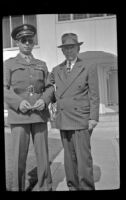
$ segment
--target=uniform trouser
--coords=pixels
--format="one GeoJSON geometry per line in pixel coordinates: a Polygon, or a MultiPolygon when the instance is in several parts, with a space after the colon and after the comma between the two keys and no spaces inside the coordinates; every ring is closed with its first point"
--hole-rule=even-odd
{"type": "Polygon", "coordinates": [[[48,147],[48,137],[47,124],[45,123],[34,123],[32,124],[19,124],[11,125],[11,129],[13,140],[13,183],[12,190],[20,191],[24,191],[25,189],[25,183],[26,163],[30,140],[30,132],[32,137],[36,156],[37,168],[38,182],[39,190],[46,191],[51,190],[52,186],[52,183],[51,172],[49,164],[48,147]]]}
{"type": "Polygon", "coordinates": [[[67,131],[65,130],[61,130],[60,132],[62,141],[64,148],[64,162],[66,177],[67,185],[69,188],[69,190],[95,190],[94,182],[93,177],[93,162],[91,154],[90,135],[88,131],[89,130],[71,130],[67,131]]]}

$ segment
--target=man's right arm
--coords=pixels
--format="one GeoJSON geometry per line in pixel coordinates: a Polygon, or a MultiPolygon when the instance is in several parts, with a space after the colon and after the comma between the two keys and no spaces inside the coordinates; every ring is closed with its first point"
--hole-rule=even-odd
{"type": "Polygon", "coordinates": [[[11,86],[11,73],[9,61],[5,61],[4,66],[4,100],[7,105],[11,108],[15,110],[18,110],[20,104],[23,99],[15,93],[11,86]]]}

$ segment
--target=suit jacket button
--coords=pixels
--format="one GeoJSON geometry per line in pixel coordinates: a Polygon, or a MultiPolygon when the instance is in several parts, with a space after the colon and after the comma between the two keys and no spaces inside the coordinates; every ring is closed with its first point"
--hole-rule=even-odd
{"type": "Polygon", "coordinates": [[[74,110],[77,110],[77,108],[74,108],[74,110]]]}
{"type": "Polygon", "coordinates": [[[59,109],[62,111],[63,111],[63,108],[59,109]]]}

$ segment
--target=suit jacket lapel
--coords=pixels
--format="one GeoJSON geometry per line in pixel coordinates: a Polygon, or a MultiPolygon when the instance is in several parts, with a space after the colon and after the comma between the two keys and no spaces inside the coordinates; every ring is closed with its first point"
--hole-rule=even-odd
{"type": "Polygon", "coordinates": [[[67,74],[66,73],[66,61],[65,61],[61,64],[59,65],[61,66],[59,66],[57,74],[58,74],[59,78],[63,83],[64,84],[66,85],[67,74]]]}
{"type": "Polygon", "coordinates": [[[59,75],[64,83],[64,87],[60,90],[60,96],[64,94],[64,93],[71,85],[74,81],[84,69],[85,68],[81,59],[78,58],[77,61],[69,75],[66,75],[66,70],[64,65],[64,68],[62,69],[62,73],[59,73],[59,75]]]}
{"type": "Polygon", "coordinates": [[[64,63],[61,63],[57,69],[57,74],[60,84],[60,90],[58,92],[58,96],[61,96],[64,90],[67,86],[66,82],[67,78],[66,72],[65,71],[66,65],[66,61],[62,62],[64,63]]]}

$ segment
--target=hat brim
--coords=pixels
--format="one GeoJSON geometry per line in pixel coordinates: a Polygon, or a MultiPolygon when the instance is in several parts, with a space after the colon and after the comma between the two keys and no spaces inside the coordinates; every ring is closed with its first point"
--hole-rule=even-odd
{"type": "Polygon", "coordinates": [[[64,44],[56,47],[61,48],[66,46],[75,45],[79,46],[83,44],[85,42],[80,42],[78,43],[74,44],[76,43],[72,44],[64,44]]]}

